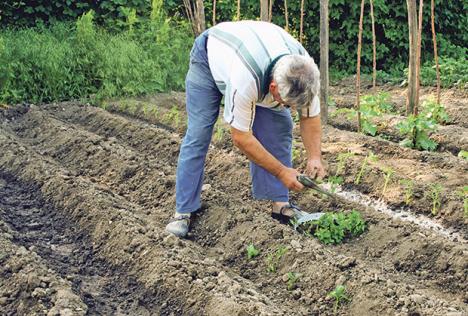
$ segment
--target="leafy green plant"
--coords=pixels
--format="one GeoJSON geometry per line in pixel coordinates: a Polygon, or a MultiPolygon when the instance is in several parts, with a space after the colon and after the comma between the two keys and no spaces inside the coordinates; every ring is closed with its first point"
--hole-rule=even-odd
{"type": "Polygon", "coordinates": [[[392,176],[395,172],[391,167],[385,167],[383,168],[385,173],[384,179],[384,183],[382,191],[382,195],[384,195],[388,185],[390,181],[392,176]]]}
{"type": "Polygon", "coordinates": [[[281,258],[282,258],[287,251],[287,248],[283,246],[279,246],[274,253],[270,253],[267,257],[266,259],[267,267],[267,271],[270,272],[275,272],[277,271],[277,267],[281,258]]]}
{"type": "Polygon", "coordinates": [[[406,205],[410,205],[413,200],[413,194],[414,182],[411,180],[405,179],[401,179],[400,182],[404,189],[405,199],[405,203],[406,205]]]}
{"type": "Polygon", "coordinates": [[[353,152],[348,152],[346,153],[340,153],[337,158],[337,167],[336,171],[335,176],[341,175],[343,172],[346,165],[347,159],[355,155],[353,152]]]}
{"type": "Polygon", "coordinates": [[[298,273],[292,272],[288,272],[287,274],[288,278],[287,283],[287,289],[290,291],[296,288],[297,281],[298,281],[301,275],[298,273]]]}
{"type": "Polygon", "coordinates": [[[428,133],[437,129],[432,119],[427,119],[427,118],[421,115],[409,115],[405,120],[397,124],[397,128],[400,134],[406,138],[399,143],[404,147],[415,148],[421,150],[425,150],[434,151],[437,147],[438,143],[430,139],[428,133]]]}
{"type": "Polygon", "coordinates": [[[430,98],[426,100],[425,100],[422,105],[421,115],[425,117],[426,119],[431,120],[435,123],[442,124],[446,124],[450,122],[450,118],[445,110],[445,108],[442,104],[438,104],[434,98],[430,98]]]}
{"type": "Polygon", "coordinates": [[[247,253],[247,258],[250,260],[255,257],[259,255],[260,253],[260,252],[252,243],[248,245],[246,249],[247,253]]]}
{"type": "Polygon", "coordinates": [[[468,151],[462,150],[458,153],[458,157],[460,157],[466,160],[468,159],[468,151]]]}
{"type": "Polygon", "coordinates": [[[357,185],[359,184],[367,169],[369,162],[375,162],[379,159],[378,158],[374,153],[370,152],[369,153],[364,159],[361,165],[361,166],[360,170],[355,179],[354,183],[357,185]]]}
{"type": "Polygon", "coordinates": [[[346,287],[342,285],[338,285],[335,289],[328,294],[327,297],[334,299],[334,313],[336,314],[340,305],[345,301],[349,301],[349,299],[347,295],[346,294],[346,287]]]}
{"type": "Polygon", "coordinates": [[[437,215],[438,211],[440,210],[441,204],[441,199],[440,194],[443,188],[441,184],[436,183],[434,183],[430,185],[430,189],[429,194],[432,201],[432,209],[431,211],[432,215],[437,215]]]}
{"type": "Polygon", "coordinates": [[[393,105],[391,104],[390,99],[390,94],[387,92],[383,92],[379,93],[370,95],[365,95],[361,96],[360,100],[360,104],[365,108],[373,109],[376,113],[380,114],[381,113],[393,113],[394,111],[393,105]]]}
{"type": "Polygon", "coordinates": [[[297,160],[300,156],[300,150],[297,145],[295,141],[296,140],[293,140],[292,145],[292,160],[293,162],[297,161],[297,160]]]}
{"type": "Polygon", "coordinates": [[[220,142],[222,141],[226,132],[225,128],[223,126],[221,121],[219,120],[218,120],[215,125],[215,129],[214,136],[215,141],[220,142]]]}
{"type": "Polygon", "coordinates": [[[325,244],[340,244],[346,236],[357,236],[361,234],[365,231],[366,225],[365,221],[362,218],[361,214],[354,209],[351,213],[334,213],[328,212],[318,220],[303,224],[305,227],[305,234],[310,235],[312,234],[325,244]]]}

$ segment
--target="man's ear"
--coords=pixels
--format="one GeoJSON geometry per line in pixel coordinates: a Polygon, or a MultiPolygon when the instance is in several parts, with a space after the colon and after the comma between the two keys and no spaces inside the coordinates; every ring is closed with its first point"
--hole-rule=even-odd
{"type": "Polygon", "coordinates": [[[270,83],[269,88],[269,92],[273,94],[274,93],[276,93],[278,88],[277,84],[273,79],[270,83]]]}

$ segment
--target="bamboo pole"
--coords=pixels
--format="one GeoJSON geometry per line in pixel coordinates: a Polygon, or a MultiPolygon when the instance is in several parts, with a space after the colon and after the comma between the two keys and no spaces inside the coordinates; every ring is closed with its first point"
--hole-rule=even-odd
{"type": "Polygon", "coordinates": [[[301,0],[300,15],[300,34],[299,36],[301,45],[303,42],[303,28],[304,10],[304,0],[301,0]]]}
{"type": "Polygon", "coordinates": [[[240,21],[240,0],[238,0],[237,3],[237,11],[236,20],[239,21],[240,21]]]}
{"type": "Polygon", "coordinates": [[[213,0],[213,11],[212,24],[213,26],[216,25],[216,0],[213,0]]]}
{"type": "Polygon", "coordinates": [[[320,0],[320,83],[321,81],[320,90],[321,118],[322,124],[327,124],[328,120],[328,107],[329,85],[329,21],[329,17],[328,8],[329,4],[328,0],[320,0]]]}
{"type": "Polygon", "coordinates": [[[419,3],[418,31],[417,46],[417,55],[416,60],[417,58],[416,79],[416,101],[415,106],[413,110],[413,114],[416,115],[418,114],[420,85],[420,75],[421,53],[422,31],[423,9],[423,0],[420,0],[419,3]]]}
{"type": "Polygon", "coordinates": [[[358,119],[358,132],[361,132],[362,128],[361,125],[360,104],[360,74],[361,58],[362,38],[363,24],[364,6],[365,0],[361,0],[361,8],[359,24],[358,45],[357,60],[357,64],[356,85],[356,108],[358,119]]]}
{"type": "Polygon", "coordinates": [[[408,90],[407,94],[406,113],[408,116],[414,112],[414,108],[418,106],[416,104],[418,100],[416,93],[417,85],[416,80],[417,82],[417,36],[418,32],[417,27],[417,9],[416,0],[407,0],[408,14],[409,53],[408,90]]]}
{"type": "Polygon", "coordinates": [[[285,29],[288,33],[289,29],[288,16],[288,11],[287,0],[284,0],[284,6],[285,22],[285,29]]]}
{"type": "Polygon", "coordinates": [[[373,4],[373,0],[370,0],[370,9],[372,25],[372,29],[373,47],[373,73],[372,80],[373,88],[375,91],[376,87],[376,77],[377,73],[376,66],[376,43],[375,24],[374,13],[373,4]]]}
{"type": "Polygon", "coordinates": [[[274,0],[269,0],[269,17],[268,21],[271,22],[272,20],[272,13],[274,0]]]}
{"type": "Polygon", "coordinates": [[[261,21],[268,21],[269,17],[269,4],[268,0],[260,0],[260,17],[261,21]]]}
{"type": "Polygon", "coordinates": [[[435,21],[434,23],[435,17],[435,5],[434,0],[431,0],[431,25],[433,42],[434,54],[434,58],[436,67],[437,85],[437,103],[440,104],[440,72],[438,60],[437,43],[436,35],[435,30],[435,21]]]}

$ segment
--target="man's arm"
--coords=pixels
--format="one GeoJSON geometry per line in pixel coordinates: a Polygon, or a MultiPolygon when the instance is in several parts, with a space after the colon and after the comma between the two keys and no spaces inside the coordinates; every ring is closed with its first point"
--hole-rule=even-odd
{"type": "Polygon", "coordinates": [[[231,126],[231,134],[234,145],[240,149],[251,161],[262,167],[278,178],[288,189],[299,191],[303,189],[303,185],[299,182],[297,180],[298,171],[292,168],[289,168],[285,166],[265,149],[259,141],[255,138],[251,132],[243,132],[231,126]]]}
{"type": "Polygon", "coordinates": [[[307,161],[306,174],[307,174],[313,177],[323,178],[326,174],[325,168],[323,166],[321,159],[321,124],[320,115],[313,117],[300,117],[300,131],[304,146],[306,150],[307,157],[307,161]]]}

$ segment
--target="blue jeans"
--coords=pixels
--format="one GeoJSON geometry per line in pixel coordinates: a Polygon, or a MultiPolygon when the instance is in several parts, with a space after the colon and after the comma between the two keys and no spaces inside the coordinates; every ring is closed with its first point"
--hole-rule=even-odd
{"type": "MultiPolygon", "coordinates": [[[[214,126],[218,117],[222,95],[216,85],[209,68],[206,49],[207,33],[203,32],[195,41],[190,56],[190,66],[186,78],[186,108],[188,116],[187,130],[180,149],[176,177],[176,211],[180,213],[190,213],[198,210],[201,205],[200,197],[203,179],[205,159],[211,139],[214,126]]],[[[292,122],[289,110],[276,111],[257,106],[256,115],[253,126],[253,134],[268,151],[285,165],[291,167],[292,122]]],[[[288,201],[288,189],[275,177],[258,165],[251,163],[250,168],[253,186],[253,196],[257,199],[266,199],[274,201],[288,201]]]]}

